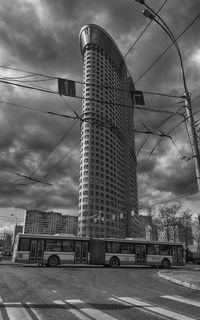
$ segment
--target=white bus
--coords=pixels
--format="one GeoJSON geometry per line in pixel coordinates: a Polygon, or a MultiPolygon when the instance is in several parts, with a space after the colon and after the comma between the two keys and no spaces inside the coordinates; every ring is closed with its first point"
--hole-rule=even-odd
{"type": "Polygon", "coordinates": [[[168,242],[152,241],[132,239],[91,238],[67,237],[54,235],[41,235],[17,234],[13,252],[13,262],[36,264],[41,265],[45,265],[53,267],[64,264],[84,264],[101,265],[113,267],[117,267],[121,265],[139,265],[160,266],[164,268],[169,268],[172,266],[181,266],[185,263],[183,247],[181,243],[168,242]]]}

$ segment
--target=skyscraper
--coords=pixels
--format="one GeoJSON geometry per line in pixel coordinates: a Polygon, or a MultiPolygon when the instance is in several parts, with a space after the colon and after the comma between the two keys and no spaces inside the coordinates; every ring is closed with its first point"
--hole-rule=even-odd
{"type": "Polygon", "coordinates": [[[95,24],[90,24],[83,27],[80,32],[80,45],[83,58],[83,90],[81,136],[80,165],[79,204],[79,235],[83,236],[104,237],[132,237],[136,236],[138,208],[135,147],[134,136],[134,111],[132,97],[134,86],[132,81],[128,74],[127,68],[124,59],[117,46],[109,34],[105,30],[95,24]]]}

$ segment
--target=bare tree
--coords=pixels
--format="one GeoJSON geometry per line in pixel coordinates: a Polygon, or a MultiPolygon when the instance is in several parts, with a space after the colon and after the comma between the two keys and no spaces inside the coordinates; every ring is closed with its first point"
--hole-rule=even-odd
{"type": "Polygon", "coordinates": [[[170,204],[159,207],[158,212],[158,214],[154,213],[153,218],[153,222],[157,225],[158,231],[163,232],[165,240],[170,241],[176,241],[177,227],[177,216],[181,206],[179,202],[170,204]]]}
{"type": "Polygon", "coordinates": [[[194,239],[197,244],[197,251],[200,251],[200,216],[199,214],[197,218],[196,216],[193,220],[193,224],[192,222],[193,228],[193,235],[194,239]]]}

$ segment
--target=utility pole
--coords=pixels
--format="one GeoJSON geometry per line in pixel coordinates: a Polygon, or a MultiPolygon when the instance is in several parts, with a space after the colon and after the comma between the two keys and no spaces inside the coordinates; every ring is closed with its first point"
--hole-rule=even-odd
{"type": "Polygon", "coordinates": [[[177,51],[180,60],[180,64],[182,73],[183,84],[184,88],[184,95],[185,103],[188,119],[190,123],[191,132],[192,138],[192,142],[193,156],[195,159],[195,166],[198,191],[200,191],[200,155],[197,138],[193,115],[190,94],[188,90],[186,80],[185,73],[182,56],[181,53],[178,43],[171,30],[162,18],[162,17],[149,6],[145,3],[145,0],[136,0],[134,1],[138,2],[146,7],[148,9],[143,10],[143,15],[151,20],[155,21],[167,34],[172,41],[177,51]]]}

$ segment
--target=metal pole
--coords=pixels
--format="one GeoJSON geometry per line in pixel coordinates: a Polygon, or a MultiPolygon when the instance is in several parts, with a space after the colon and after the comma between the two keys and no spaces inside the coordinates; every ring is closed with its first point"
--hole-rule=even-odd
{"type": "Polygon", "coordinates": [[[196,174],[198,189],[200,192],[200,156],[198,144],[195,127],[194,122],[194,120],[192,110],[191,101],[189,93],[186,90],[184,97],[185,95],[185,102],[187,115],[190,123],[192,138],[192,142],[193,152],[195,163],[196,174]]]}
{"type": "Polygon", "coordinates": [[[185,74],[182,57],[180,49],[178,43],[171,30],[162,18],[150,7],[145,3],[145,0],[134,0],[147,7],[150,10],[143,10],[143,14],[150,19],[155,21],[167,34],[173,42],[179,56],[181,67],[183,81],[184,89],[185,93],[184,94],[186,110],[187,114],[190,124],[192,138],[192,142],[193,156],[195,159],[195,166],[198,191],[200,191],[200,154],[199,150],[198,143],[195,126],[194,123],[191,100],[189,92],[187,88],[185,74]],[[161,23],[154,17],[158,17],[162,23],[161,23]]]}

